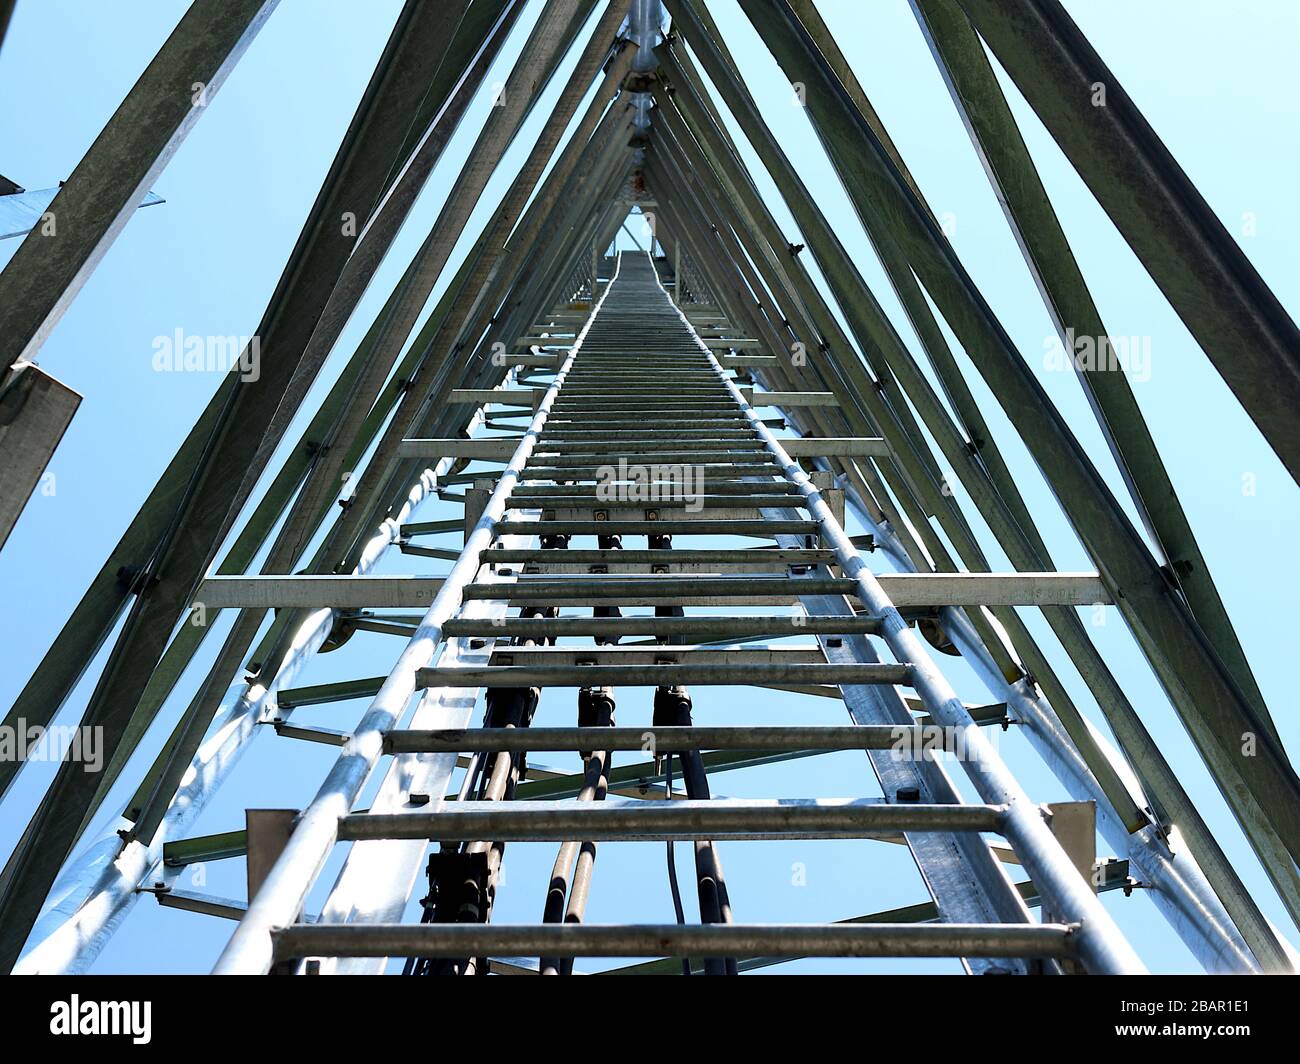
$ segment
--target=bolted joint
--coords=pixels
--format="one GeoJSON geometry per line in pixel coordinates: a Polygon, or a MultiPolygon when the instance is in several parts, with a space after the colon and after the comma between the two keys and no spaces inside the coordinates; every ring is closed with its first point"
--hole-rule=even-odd
{"type": "MultiPolygon", "coordinates": [[[[583,728],[612,727],[615,722],[616,703],[612,687],[583,687],[578,693],[577,719],[578,727],[583,728]]],[[[592,756],[592,750],[580,750],[579,754],[584,760],[592,756]]]]}
{"type": "Polygon", "coordinates": [[[488,855],[486,851],[469,853],[454,851],[440,851],[429,854],[426,872],[429,884],[429,894],[421,900],[430,923],[484,923],[487,917],[488,867],[488,855]]]}
{"type": "Polygon", "coordinates": [[[118,584],[126,593],[139,595],[155,586],[160,582],[160,578],[156,575],[145,565],[124,565],[119,568],[116,575],[118,584]]]}
{"type": "MultiPolygon", "coordinates": [[[[593,607],[593,618],[618,618],[622,617],[621,609],[617,606],[598,605],[593,607]]],[[[594,640],[597,645],[616,645],[621,637],[616,636],[597,635],[594,640]]]]}
{"type": "Polygon", "coordinates": [[[654,698],[652,724],[656,727],[689,726],[691,722],[692,701],[688,689],[681,685],[657,687],[654,698]]]}
{"type": "Polygon", "coordinates": [[[654,71],[631,71],[625,78],[622,86],[624,90],[633,93],[646,93],[654,91],[658,79],[654,71]]]}

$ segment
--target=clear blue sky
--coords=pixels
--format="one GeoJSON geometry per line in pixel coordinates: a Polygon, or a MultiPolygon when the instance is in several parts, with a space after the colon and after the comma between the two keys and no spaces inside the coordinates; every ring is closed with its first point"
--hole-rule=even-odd
{"type": "MultiPolygon", "coordinates": [[[[155,373],[153,339],[173,333],[243,335],[253,332],[399,9],[397,0],[284,0],[155,187],[167,202],[135,217],[44,347],[40,363],[86,397],[53,462],[55,494],[33,498],[0,558],[0,702],[9,705],[217,385],[214,375],[155,373]]],[[[1292,751],[1300,740],[1289,683],[1294,648],[1284,618],[1297,590],[1291,556],[1300,516],[1300,494],[1037,120],[1004,79],[1022,127],[1111,333],[1151,337],[1152,376],[1134,386],[1279,727],[1292,751]]],[[[1294,200],[1300,145],[1294,42],[1300,38],[1300,7],[1286,0],[1069,1],[1071,12],[1292,315],[1300,313],[1300,216],[1294,200]]],[[[936,212],[955,219],[954,245],[1025,356],[1039,368],[1050,323],[904,0],[821,0],[819,6],[936,212]]],[[[0,173],[31,189],[48,187],[67,176],[187,6],[182,0],[155,0],[129,9],[85,0],[21,0],[0,58],[0,173]]],[[[922,887],[902,850],[877,844],[730,844],[722,850],[738,920],[837,919],[922,899],[922,887]],[[791,885],[794,863],[807,866],[807,886],[791,885]]],[[[768,119],[905,338],[912,334],[782,75],[731,0],[709,2],[768,119]]],[[[1112,615],[1097,639],[1140,711],[1273,920],[1286,920],[1197,756],[1118,618],[1112,615]]],[[[196,827],[201,832],[240,827],[245,806],[301,806],[334,758],[331,750],[262,736],[196,827]]],[[[205,971],[230,931],[222,921],[160,909],[146,900],[102,955],[97,971],[205,971]]],[[[735,796],[876,794],[876,784],[861,756],[839,755],[715,777],[716,792],[735,796]]],[[[478,99],[323,376],[332,379],[437,212],[488,104],[478,99]]],[[[588,917],[595,922],[628,918],[631,876],[654,909],[635,918],[671,918],[661,845],[603,847],[588,917]]],[[[974,371],[968,374],[1062,569],[1089,567],[1046,488],[974,371]]],[[[842,721],[842,709],[826,700],[720,689],[697,701],[700,722],[842,721]]],[[[1141,894],[1106,902],[1153,968],[1189,971],[1190,956],[1141,894]]],[[[498,919],[537,920],[554,847],[511,845],[498,919]]],[[[399,648],[392,639],[371,634],[313,665],[302,683],[384,672],[399,648]]],[[[1039,376],[1121,495],[1118,479],[1073,375],[1043,372],[1039,376]]],[[[22,773],[0,821],[0,854],[8,854],[53,769],[34,763],[22,773]]],[[[1012,730],[1001,747],[1030,794],[1043,801],[1064,797],[1061,788],[1012,730]]],[[[490,187],[470,229],[496,203],[544,118],[541,107],[490,187]]],[[[242,861],[208,865],[204,891],[242,896],[242,861]]],[[[137,778],[184,704],[174,698],[125,777],[137,778]]],[[[572,723],[572,695],[546,696],[538,724],[572,723]]],[[[311,721],[350,728],[365,707],[354,703],[312,712],[311,721]]],[[[539,6],[534,2],[497,65],[510,63],[539,6]]],[[[192,690],[225,629],[223,624],[181,686],[192,690]]],[[[962,695],[980,701],[985,694],[964,670],[953,671],[962,695]]],[[[629,723],[648,717],[648,693],[620,710],[629,723]]],[[[90,689],[83,683],[59,720],[77,720],[90,689]]],[[[1070,687],[1093,720],[1102,718],[1068,666],[1070,687]]],[[[394,556],[386,572],[437,571],[394,556]]],[[[914,970],[956,970],[951,963],[916,963],[914,970]]],[[[126,795],[121,786],[107,804],[114,813],[126,795]]],[[[0,265],[18,244],[0,243],[0,265]]],[[[761,186],[778,198],[748,155],[761,186]]]]}

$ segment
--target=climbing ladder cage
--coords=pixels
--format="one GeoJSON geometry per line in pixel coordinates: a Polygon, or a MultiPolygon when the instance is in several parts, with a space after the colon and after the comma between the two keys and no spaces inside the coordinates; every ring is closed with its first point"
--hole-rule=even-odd
{"type": "MultiPolygon", "coordinates": [[[[1300,786],[1123,375],[1078,374],[1146,529],[1137,529],[972,283],[811,0],[739,0],[807,111],[810,144],[782,144],[771,134],[704,0],[475,0],[405,7],[258,334],[271,371],[227,381],[12,709],[10,718],[52,721],[98,644],[126,617],[82,719],[105,733],[110,771],[94,779],[63,764],[0,878],[0,937],[15,972],[84,972],[141,898],[231,924],[215,973],[732,974],[799,961],[871,960],[873,971],[916,960],[977,974],[1143,973],[1126,931],[1138,896],[1151,902],[1209,972],[1290,971],[1292,949],[1226,854],[1079,616],[1102,604],[1120,614],[1226,800],[1284,912],[1300,916],[1300,786]],[[462,115],[512,38],[518,53],[433,228],[277,475],[268,463],[462,115]],[[1096,571],[1059,573],[933,312],[949,324],[1039,465],[1096,571]],[[255,738],[326,745],[338,752],[295,809],[248,808],[243,826],[199,819],[255,738]],[[924,352],[929,373],[898,334],[791,159],[815,147],[828,155],[924,352]],[[886,897],[906,854],[917,894],[908,904],[808,917],[803,899],[753,881],[761,849],[814,854],[855,903],[886,897]],[[550,80],[560,93],[523,165],[458,264],[451,255],[476,202],[550,80]],[[166,738],[111,831],[86,834],[130,756],[164,719],[166,738]],[[192,889],[187,869],[239,856],[247,863],[247,900],[192,889]],[[775,221],[721,112],[734,118],[798,226],[798,244],[775,221]],[[319,683],[315,661],[360,635],[374,647],[372,674],[319,683]],[[174,720],[162,712],[223,612],[226,636],[174,720]],[[338,203],[375,203],[347,248],[318,241],[338,203]],[[1027,794],[1001,753],[1030,749],[1055,777],[1050,793],[1027,794]],[[1101,731],[1057,672],[1066,657],[1098,708],[1101,731]],[[980,542],[943,468],[950,467],[993,538],[980,542]],[[1059,646],[1043,648],[1018,610],[1039,609],[1059,646]],[[360,713],[345,731],[312,722],[315,707],[360,713]],[[416,574],[388,576],[394,546],[416,574]],[[991,546],[1010,558],[1013,571],[991,570],[991,546]]],[[[1083,334],[1106,335],[988,60],[987,47],[1035,109],[1293,474],[1299,349],[1295,327],[1056,0],[915,0],[912,7],[1056,323],[1083,334]],[[1072,104],[1069,78],[1105,82],[1111,106],[1072,104]],[[1152,231],[1123,205],[1180,207],[1152,231]],[[1148,164],[1116,174],[1099,162],[1123,149],[1148,164]]],[[[247,40],[266,5],[239,1],[223,15],[247,40]]],[[[160,54],[205,27],[198,2],[160,54]]]]}

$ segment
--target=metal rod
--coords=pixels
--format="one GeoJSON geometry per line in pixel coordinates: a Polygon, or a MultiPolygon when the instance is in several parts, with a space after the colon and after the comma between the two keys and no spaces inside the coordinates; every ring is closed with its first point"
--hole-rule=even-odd
{"type": "Polygon", "coordinates": [[[432,814],[349,814],[336,823],[339,840],[393,838],[449,841],[474,839],[562,841],[568,839],[616,841],[710,838],[867,838],[884,831],[1002,832],[1006,806],[887,803],[881,799],[781,799],[674,801],[609,799],[601,803],[568,804],[545,801],[456,802],[432,814]]]}
{"type": "Polygon", "coordinates": [[[567,687],[602,686],[668,686],[676,684],[741,685],[752,683],[808,683],[911,684],[911,669],[907,664],[817,664],[754,663],[730,665],[706,664],[527,666],[493,665],[478,669],[420,669],[417,682],[423,686],[567,687]]]}
{"type": "Polygon", "coordinates": [[[391,730],[385,737],[385,753],[450,752],[460,753],[501,750],[536,751],[564,751],[585,749],[597,741],[602,749],[614,751],[639,751],[653,755],[658,751],[704,749],[762,751],[881,749],[951,749],[951,743],[935,730],[917,727],[878,725],[858,726],[605,727],[595,737],[588,728],[472,729],[447,729],[432,731],[391,730]]]}
{"type": "Polygon", "coordinates": [[[775,955],[817,957],[935,957],[958,956],[1015,957],[1025,956],[1062,957],[1073,955],[1078,930],[1061,924],[1005,926],[941,924],[806,925],[610,926],[568,924],[521,927],[464,924],[347,926],[315,924],[273,929],[277,959],[326,955],[369,956],[562,955],[595,956],[775,955]]]}

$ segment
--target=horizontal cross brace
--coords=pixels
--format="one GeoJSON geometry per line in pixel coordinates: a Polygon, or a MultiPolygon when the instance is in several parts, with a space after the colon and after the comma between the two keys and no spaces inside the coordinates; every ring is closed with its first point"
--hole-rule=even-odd
{"type": "Polygon", "coordinates": [[[508,461],[519,447],[519,439],[450,439],[428,438],[428,439],[405,439],[398,446],[398,457],[402,459],[420,458],[460,457],[508,461]]]}
{"type": "Polygon", "coordinates": [[[463,533],[464,527],[464,521],[462,517],[456,519],[405,523],[400,526],[400,534],[404,536],[434,534],[440,534],[454,531],[463,533]]]}
{"type": "Polygon", "coordinates": [[[440,577],[405,576],[303,575],[210,576],[201,584],[194,601],[207,608],[284,607],[320,608],[405,607],[429,607],[444,582],[440,577]]]}
{"type": "MultiPolygon", "coordinates": [[[[561,602],[612,600],[630,604],[633,599],[688,601],[702,597],[751,598],[774,594],[782,600],[809,594],[852,594],[857,586],[853,580],[819,577],[700,577],[663,575],[549,581],[545,578],[498,584],[473,584],[465,589],[464,599],[498,599],[561,602]]],[[[256,607],[351,608],[428,606],[443,584],[441,577],[322,575],[209,576],[201,585],[194,602],[209,608],[256,607]]],[[[881,574],[876,578],[897,607],[1087,605],[1109,602],[1109,596],[1097,574],[1043,573],[942,573],[938,574],[881,574]]],[[[657,534],[695,531],[690,521],[563,522],[502,521],[497,530],[530,534],[560,533],[573,528],[575,534],[657,534]]],[[[751,522],[772,534],[776,525],[798,525],[800,531],[816,531],[816,522],[751,522]]],[[[698,526],[721,525],[735,527],[739,522],[695,522],[698,526]]]]}
{"type": "Polygon", "coordinates": [[[533,352],[528,353],[511,353],[504,356],[504,364],[524,367],[553,368],[559,366],[560,358],[556,355],[550,355],[533,352]]]}
{"type": "Polygon", "coordinates": [[[765,391],[741,387],[740,391],[746,402],[752,407],[839,407],[839,401],[832,392],[809,392],[765,391]]]}
{"type": "Polygon", "coordinates": [[[718,357],[718,361],[724,368],[774,365],[779,361],[777,357],[772,355],[755,354],[742,354],[733,355],[723,354],[718,357]]]}
{"type": "Polygon", "coordinates": [[[728,350],[733,349],[737,350],[752,349],[761,347],[761,341],[753,338],[724,338],[710,337],[704,339],[705,345],[711,349],[728,350]]]}
{"type": "Polygon", "coordinates": [[[281,709],[323,704],[355,698],[372,696],[382,687],[385,676],[359,678],[333,683],[281,689],[275,696],[275,702],[281,709]]]}
{"type": "Polygon", "coordinates": [[[878,437],[840,437],[830,438],[803,437],[792,439],[784,439],[780,441],[782,447],[790,457],[888,457],[891,453],[891,448],[885,439],[878,437]]]}
{"type": "Polygon", "coordinates": [[[545,394],[545,390],[537,389],[452,389],[446,402],[478,405],[489,404],[502,404],[535,408],[545,394]]]}
{"type": "Polygon", "coordinates": [[[152,892],[162,907],[177,909],[234,921],[242,919],[247,909],[246,903],[235,899],[224,898],[204,893],[172,889],[156,889],[152,892]]]}

